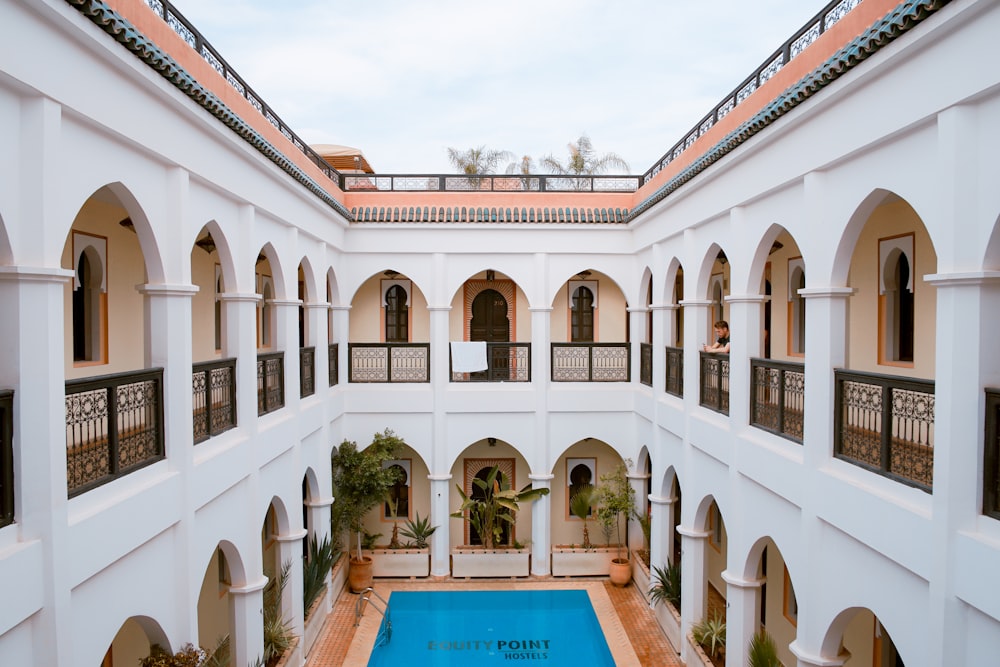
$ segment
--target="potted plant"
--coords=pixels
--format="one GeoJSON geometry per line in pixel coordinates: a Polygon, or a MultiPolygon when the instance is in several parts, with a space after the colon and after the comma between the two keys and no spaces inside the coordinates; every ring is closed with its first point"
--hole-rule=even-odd
{"type": "Polygon", "coordinates": [[[621,518],[631,516],[635,502],[635,492],[627,478],[627,471],[632,462],[628,460],[619,463],[614,470],[601,476],[601,482],[598,493],[598,518],[607,533],[614,532],[617,538],[617,557],[611,561],[610,576],[612,583],[618,586],[626,586],[631,579],[631,564],[626,551],[624,553],[621,526],[621,518]]]}
{"type": "Polygon", "coordinates": [[[341,526],[335,526],[335,532],[346,528],[356,534],[356,552],[350,555],[349,579],[352,592],[360,592],[372,585],[372,558],[363,554],[362,547],[363,520],[366,514],[384,499],[388,490],[397,480],[398,470],[391,467],[384,467],[383,462],[395,458],[397,448],[405,443],[387,428],[383,433],[376,433],[371,444],[363,450],[359,450],[355,442],[345,440],[331,458],[334,491],[336,499],[335,504],[341,504],[341,526]]]}
{"type": "MultiPolygon", "coordinates": [[[[615,556],[615,550],[606,546],[595,545],[591,542],[588,521],[594,517],[593,505],[597,497],[596,487],[588,484],[571,495],[569,502],[570,513],[583,522],[583,540],[581,545],[558,545],[552,548],[552,576],[596,576],[609,574],[611,561],[615,556]]],[[[606,539],[604,545],[611,541],[606,539]]]]}
{"type": "Polygon", "coordinates": [[[473,483],[480,492],[467,495],[461,487],[456,485],[462,503],[459,510],[450,515],[454,518],[466,519],[480,537],[482,544],[479,553],[493,553],[496,557],[493,562],[480,567],[471,564],[462,556],[472,555],[467,552],[453,554],[453,576],[508,576],[527,575],[528,555],[526,550],[518,549],[521,553],[498,554],[495,549],[503,536],[504,523],[514,526],[521,503],[530,502],[549,493],[548,488],[532,489],[529,485],[518,491],[511,488],[509,480],[499,472],[498,466],[493,466],[484,479],[476,478],[473,483]],[[517,563],[511,563],[515,556],[517,563]]]}
{"type": "Polygon", "coordinates": [[[428,577],[430,572],[430,554],[427,540],[436,530],[438,526],[431,526],[429,517],[421,518],[417,512],[415,520],[407,519],[401,528],[394,531],[397,535],[395,548],[391,541],[387,548],[374,548],[370,553],[373,559],[373,576],[378,577],[388,576],[397,577],[428,577]],[[407,539],[406,543],[399,541],[398,534],[407,539]]]}

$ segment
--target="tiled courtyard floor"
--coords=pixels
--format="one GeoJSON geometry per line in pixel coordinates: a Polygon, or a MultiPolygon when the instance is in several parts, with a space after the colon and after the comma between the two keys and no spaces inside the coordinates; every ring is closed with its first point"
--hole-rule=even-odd
{"type": "MultiPolygon", "coordinates": [[[[450,580],[424,583],[407,580],[379,580],[376,584],[376,591],[386,599],[392,590],[476,589],[587,588],[617,664],[621,667],[632,665],[643,667],[671,667],[683,665],[657,623],[641,592],[632,584],[623,588],[615,587],[605,580],[574,580],[547,578],[527,581],[497,580],[450,580]]],[[[354,609],[358,597],[346,589],[340,594],[306,663],[306,667],[364,667],[378,625],[378,614],[370,613],[365,615],[358,629],[354,627],[354,609]]]]}

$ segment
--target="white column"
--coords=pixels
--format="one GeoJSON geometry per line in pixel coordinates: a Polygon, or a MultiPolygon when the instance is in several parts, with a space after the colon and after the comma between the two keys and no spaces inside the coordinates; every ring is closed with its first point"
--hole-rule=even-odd
{"type": "MultiPolygon", "coordinates": [[[[678,526],[677,531],[682,538],[681,579],[682,598],[681,603],[681,638],[685,637],[693,625],[701,621],[706,613],[707,581],[705,570],[705,551],[709,532],[678,526]]],[[[682,641],[681,651],[682,659],[686,664],[693,664],[697,659],[692,653],[686,641],[682,641]]]]}
{"type": "Polygon", "coordinates": [[[747,662],[747,651],[749,642],[759,625],[759,597],[763,580],[748,580],[726,569],[721,576],[727,584],[726,604],[727,608],[726,615],[726,665],[733,667],[743,667],[747,662]]]}
{"type": "MultiPolygon", "coordinates": [[[[279,559],[279,566],[283,567],[286,562],[291,562],[285,587],[280,603],[282,619],[286,622],[288,627],[294,635],[300,637],[304,637],[304,601],[302,593],[303,589],[303,539],[307,537],[307,531],[304,528],[290,531],[288,535],[276,535],[279,559]]],[[[301,664],[301,647],[299,649],[299,664],[301,664]]]]}
{"type": "Polygon", "coordinates": [[[684,368],[683,373],[684,395],[684,402],[687,410],[694,410],[700,404],[700,354],[703,345],[708,342],[708,330],[710,310],[712,302],[707,300],[690,300],[684,299],[680,305],[685,308],[684,335],[684,368]]]}
{"type": "Polygon", "coordinates": [[[349,326],[350,318],[349,313],[352,306],[346,305],[334,305],[330,307],[332,322],[332,340],[329,342],[338,344],[338,383],[349,383],[349,326]]]}
{"type": "Polygon", "coordinates": [[[789,650],[796,658],[796,667],[842,667],[852,655],[843,649],[836,655],[825,655],[821,652],[814,653],[801,646],[798,638],[789,645],[789,650]]]}
{"type": "Polygon", "coordinates": [[[725,301],[729,304],[730,318],[731,346],[729,380],[729,415],[733,424],[749,424],[750,358],[763,356],[763,315],[765,295],[740,295],[725,297],[725,301]]]}
{"type": "Polygon", "coordinates": [[[222,293],[218,296],[224,310],[223,323],[223,357],[236,359],[237,396],[237,420],[240,429],[256,431],[257,403],[256,365],[257,357],[257,334],[256,323],[257,305],[261,297],[255,293],[222,293]]]}
{"type": "Polygon", "coordinates": [[[299,368],[300,362],[298,342],[298,309],[302,302],[297,299],[289,300],[273,300],[269,302],[275,310],[275,327],[276,333],[274,351],[284,353],[284,403],[286,407],[300,400],[300,375],[299,368]]]}
{"type": "MultiPolygon", "coordinates": [[[[551,572],[550,554],[551,550],[551,492],[531,502],[532,522],[531,567],[531,574],[535,576],[548,576],[551,572]]],[[[555,476],[551,474],[529,474],[528,476],[532,483],[532,489],[551,488],[551,481],[555,476]]]]}
{"type": "Polygon", "coordinates": [[[263,629],[263,590],[267,583],[267,578],[263,577],[245,585],[230,587],[228,591],[230,598],[230,628],[232,633],[230,639],[231,665],[251,665],[264,654],[263,629]]]}
{"type": "Polygon", "coordinates": [[[670,562],[673,552],[674,537],[671,523],[671,519],[676,498],[669,498],[651,494],[647,496],[651,504],[651,525],[650,566],[664,567],[670,562]]]}
{"type": "Polygon", "coordinates": [[[330,306],[325,302],[312,302],[305,304],[306,333],[305,340],[305,346],[314,348],[313,376],[315,391],[318,395],[321,390],[328,386],[328,347],[327,328],[325,318],[330,306]]]}
{"type": "Polygon", "coordinates": [[[451,483],[452,478],[451,474],[432,474],[427,476],[430,481],[431,503],[431,512],[430,521],[432,526],[438,526],[430,539],[431,571],[431,577],[445,577],[450,575],[450,520],[449,503],[451,483]]]}
{"type": "Polygon", "coordinates": [[[652,384],[655,396],[659,396],[665,391],[666,373],[665,367],[666,363],[665,347],[672,344],[675,338],[674,325],[674,313],[679,306],[671,304],[655,304],[650,307],[653,313],[652,367],[652,384]]]}
{"type": "Polygon", "coordinates": [[[640,342],[651,342],[645,341],[646,319],[646,315],[648,311],[646,307],[628,307],[627,310],[629,321],[629,351],[630,369],[629,378],[631,383],[638,383],[640,378],[641,358],[641,347],[640,342]]]}
{"type": "Polygon", "coordinates": [[[628,483],[632,488],[634,495],[633,511],[627,518],[627,543],[630,550],[640,549],[644,548],[645,537],[641,526],[635,515],[645,516],[646,510],[646,500],[648,496],[646,488],[650,475],[630,471],[627,475],[628,483]]]}

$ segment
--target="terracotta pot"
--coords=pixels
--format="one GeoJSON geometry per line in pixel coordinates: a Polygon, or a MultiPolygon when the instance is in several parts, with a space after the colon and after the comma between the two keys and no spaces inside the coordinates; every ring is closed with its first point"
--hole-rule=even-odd
{"type": "Polygon", "coordinates": [[[620,558],[616,558],[611,560],[610,571],[610,579],[613,584],[620,587],[627,586],[632,577],[631,566],[629,559],[620,558]]]}
{"type": "Polygon", "coordinates": [[[372,586],[373,582],[373,559],[364,555],[361,559],[351,558],[349,570],[349,584],[351,592],[355,593],[359,593],[372,586]]]}

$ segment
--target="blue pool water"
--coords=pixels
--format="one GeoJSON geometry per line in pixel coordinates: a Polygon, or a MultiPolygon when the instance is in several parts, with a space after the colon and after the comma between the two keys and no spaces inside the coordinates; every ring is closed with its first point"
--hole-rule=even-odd
{"type": "MultiPolygon", "coordinates": [[[[534,591],[467,591],[393,592],[388,600],[392,627],[390,641],[375,648],[368,663],[369,667],[409,665],[429,666],[506,665],[544,665],[548,667],[615,666],[586,590],[538,590],[534,591]]],[[[385,631],[385,619],[379,635],[385,631]]]]}

